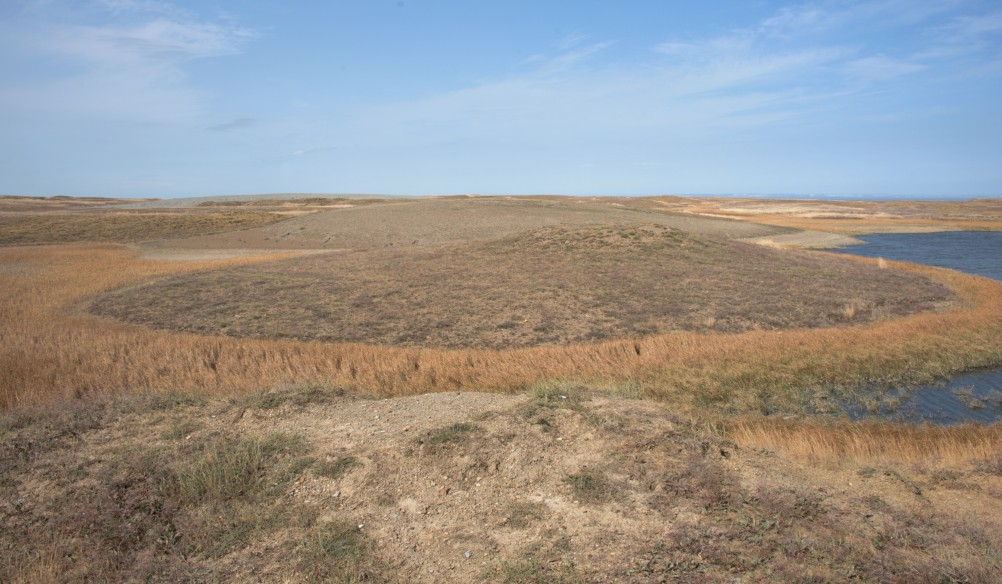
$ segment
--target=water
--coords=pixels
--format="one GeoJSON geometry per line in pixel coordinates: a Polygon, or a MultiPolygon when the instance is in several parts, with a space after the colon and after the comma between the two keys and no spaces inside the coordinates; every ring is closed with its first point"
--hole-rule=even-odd
{"type": "MultiPolygon", "coordinates": [[[[907,422],[930,422],[940,424],[952,424],[972,421],[990,423],[1002,420],[1002,368],[965,373],[941,384],[894,390],[886,393],[867,407],[861,404],[847,405],[848,414],[855,419],[872,416],[907,422]]],[[[879,234],[860,237],[866,243],[834,251],[857,255],[913,262],[953,269],[1002,281],[1002,232],[946,232],[925,234],[879,234]]]]}
{"type": "Polygon", "coordinates": [[[886,259],[905,261],[943,267],[991,278],[1002,281],[1002,232],[945,232],[922,234],[878,234],[858,237],[864,244],[845,247],[834,251],[869,257],[882,257],[886,259]]]}

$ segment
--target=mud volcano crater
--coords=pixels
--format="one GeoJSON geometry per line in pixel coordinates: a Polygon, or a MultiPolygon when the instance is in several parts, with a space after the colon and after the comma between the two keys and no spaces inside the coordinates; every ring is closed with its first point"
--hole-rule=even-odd
{"type": "Polygon", "coordinates": [[[114,291],[96,300],[89,308],[94,314],[162,329],[255,338],[279,338],[419,347],[497,349],[644,336],[677,330],[731,332],[755,330],[851,325],[946,307],[956,301],[947,288],[919,276],[862,264],[831,255],[774,249],[711,236],[693,235],[663,225],[552,226],[485,242],[328,253],[278,262],[192,273],[161,279],[136,287],[114,291]]]}

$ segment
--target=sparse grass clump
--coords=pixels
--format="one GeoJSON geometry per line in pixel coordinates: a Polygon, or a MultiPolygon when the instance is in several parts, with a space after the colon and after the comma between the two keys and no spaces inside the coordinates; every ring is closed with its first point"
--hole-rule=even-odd
{"type": "Polygon", "coordinates": [[[317,384],[304,384],[286,389],[278,389],[264,393],[250,401],[250,405],[259,409],[274,409],[288,404],[298,408],[314,405],[325,404],[345,395],[346,391],[340,388],[317,384]]]}
{"type": "Polygon", "coordinates": [[[179,440],[187,437],[202,428],[202,424],[194,420],[177,420],[166,430],[161,433],[160,437],[165,440],[179,440]]]}
{"type": "Polygon", "coordinates": [[[318,475],[330,479],[338,479],[355,469],[361,467],[362,463],[356,458],[352,456],[343,456],[317,464],[314,468],[314,472],[318,475]]]}
{"type": "Polygon", "coordinates": [[[304,545],[305,550],[298,570],[306,577],[308,582],[340,582],[344,583],[367,582],[380,582],[384,581],[375,571],[375,563],[371,557],[372,549],[371,541],[361,531],[357,525],[347,521],[341,521],[319,525],[312,530],[304,545]]]}
{"type": "Polygon", "coordinates": [[[513,505],[507,510],[503,523],[505,527],[513,529],[525,529],[544,517],[548,512],[546,506],[540,503],[520,502],[513,505]]]}
{"type": "Polygon", "coordinates": [[[443,428],[431,432],[419,440],[422,444],[437,445],[441,445],[458,442],[465,440],[470,433],[483,431],[480,427],[475,424],[464,422],[452,424],[443,428]]]}
{"type": "MultiPolygon", "coordinates": [[[[205,409],[185,413],[186,418],[164,421],[163,442],[150,444],[143,436],[117,438],[117,444],[97,457],[87,453],[85,436],[103,432],[107,425],[122,423],[122,416],[147,422],[163,418],[154,401],[143,411],[135,400],[88,405],[85,417],[70,402],[63,411],[39,412],[16,421],[6,418],[0,463],[13,480],[0,482],[0,500],[21,501],[24,494],[22,480],[31,473],[48,481],[55,493],[32,497],[36,502],[17,520],[6,514],[0,515],[0,582],[180,581],[212,581],[220,576],[206,566],[232,553],[247,549],[261,539],[299,537],[306,529],[314,539],[302,546],[293,546],[292,567],[302,566],[303,574],[317,581],[346,577],[346,581],[379,581],[366,537],[337,527],[337,522],[313,528],[317,512],[285,497],[290,484],[313,460],[307,457],[311,446],[297,435],[273,433],[258,436],[215,432],[198,432],[188,440],[176,440],[204,426],[205,409]],[[38,465],[37,459],[54,459],[63,463],[38,465]],[[60,424],[74,419],[81,421],[56,431],[60,424]]],[[[342,460],[342,469],[352,465],[342,460]]]]}
{"type": "Polygon", "coordinates": [[[532,396],[532,404],[539,407],[552,408],[575,408],[582,402],[582,392],[587,390],[582,386],[556,382],[547,382],[534,385],[529,391],[530,396],[532,396]]]}
{"type": "Polygon", "coordinates": [[[496,576],[505,584],[573,584],[586,581],[576,573],[573,564],[565,561],[557,562],[543,562],[537,557],[526,557],[499,564],[496,576]]]}
{"type": "Polygon", "coordinates": [[[571,492],[575,500],[585,503],[599,503],[604,502],[611,498],[612,494],[612,487],[608,479],[602,474],[596,471],[587,469],[580,472],[568,476],[564,482],[571,488],[571,492]]]}

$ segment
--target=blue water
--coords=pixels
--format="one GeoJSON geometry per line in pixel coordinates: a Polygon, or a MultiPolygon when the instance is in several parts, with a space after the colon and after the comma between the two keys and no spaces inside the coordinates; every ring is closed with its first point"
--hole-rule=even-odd
{"type": "Polygon", "coordinates": [[[882,257],[886,259],[906,261],[953,269],[1002,281],[1002,232],[944,232],[923,234],[880,234],[857,237],[865,244],[845,247],[834,251],[869,257],[882,257]]]}
{"type": "MultiPolygon", "coordinates": [[[[988,423],[1002,420],[1002,368],[964,373],[942,384],[896,389],[885,393],[867,404],[848,404],[847,413],[854,419],[873,416],[907,422],[930,422],[940,424],[950,424],[974,421],[988,423]]],[[[1002,281],[1002,232],[945,232],[926,234],[879,234],[860,237],[865,243],[834,251],[857,255],[913,262],[953,269],[1002,281]]]]}

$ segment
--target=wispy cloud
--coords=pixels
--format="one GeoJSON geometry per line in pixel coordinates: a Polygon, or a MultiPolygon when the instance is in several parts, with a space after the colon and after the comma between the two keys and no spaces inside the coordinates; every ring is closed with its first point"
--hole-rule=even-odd
{"type": "MultiPolygon", "coordinates": [[[[360,116],[354,135],[369,135],[371,140],[426,144],[478,139],[543,143],[565,140],[640,140],[655,136],[681,140],[733,130],[787,123],[803,116],[817,120],[827,106],[842,111],[855,95],[868,95],[873,88],[890,86],[905,77],[921,75],[944,65],[933,63],[907,43],[896,53],[893,45],[864,45],[841,32],[861,27],[892,30],[899,35],[903,29],[921,42],[934,22],[943,22],[943,13],[956,6],[956,0],[885,0],[873,2],[819,1],[785,7],[747,27],[702,37],[664,39],[644,61],[617,62],[606,53],[615,40],[596,41],[580,33],[560,40],[553,54],[536,56],[524,64],[530,68],[520,74],[416,101],[371,107],[360,116]],[[906,16],[898,16],[909,7],[915,8],[906,16]]],[[[991,36],[1002,28],[1002,18],[993,16],[950,20],[949,30],[968,39],[991,36]]],[[[862,111],[857,115],[877,118],[883,113],[862,111]]],[[[944,41],[926,41],[930,48],[944,41]]]]}
{"type": "Polygon", "coordinates": [[[185,66],[189,61],[238,53],[246,40],[254,36],[252,31],[228,24],[203,20],[166,2],[131,0],[102,0],[95,2],[81,3],[70,9],[62,2],[35,3],[19,21],[0,26],[0,49],[24,63],[38,63],[31,74],[8,79],[0,93],[0,101],[7,110],[25,110],[55,114],[86,115],[146,120],[178,119],[196,115],[201,110],[203,95],[186,81],[185,66]]]}
{"type": "Polygon", "coordinates": [[[224,123],[208,127],[207,130],[215,132],[224,132],[241,129],[248,128],[254,125],[257,121],[253,118],[247,117],[240,117],[224,123]]]}

